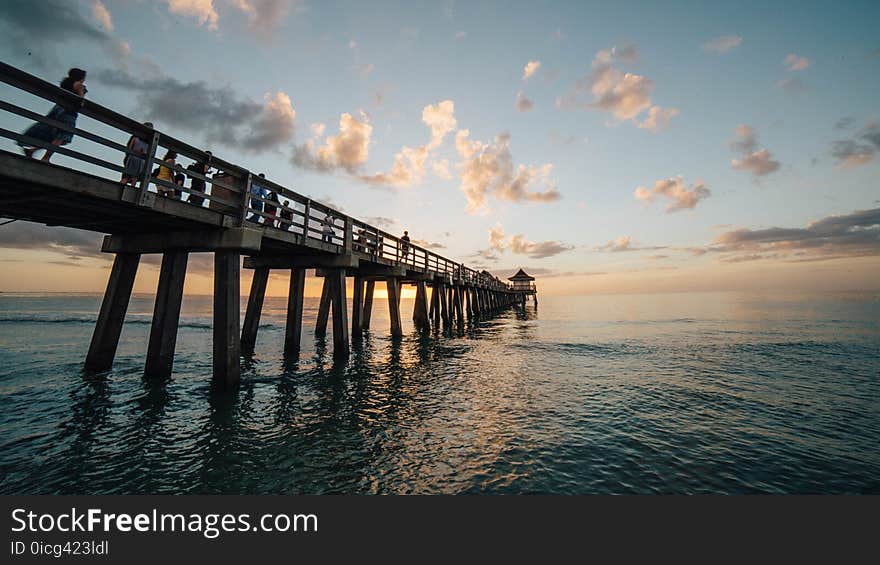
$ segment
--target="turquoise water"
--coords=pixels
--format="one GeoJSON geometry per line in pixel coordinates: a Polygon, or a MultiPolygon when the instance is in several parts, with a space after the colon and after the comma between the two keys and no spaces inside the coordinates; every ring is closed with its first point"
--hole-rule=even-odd
{"type": "Polygon", "coordinates": [[[726,293],[543,297],[538,309],[512,310],[456,333],[419,336],[408,323],[403,340],[389,339],[385,300],[376,300],[373,328],[346,362],[334,362],[331,347],[311,334],[317,303],[307,303],[302,355],[297,362],[281,359],[285,299],[268,298],[256,351],[246,362],[239,391],[219,394],[211,388],[211,303],[208,297],[185,297],[173,378],[164,383],[141,377],[153,297],[133,297],[114,370],[104,375],[86,375],[81,369],[101,297],[85,295],[0,295],[0,493],[880,493],[880,297],[873,295],[782,296],[726,293]]]}

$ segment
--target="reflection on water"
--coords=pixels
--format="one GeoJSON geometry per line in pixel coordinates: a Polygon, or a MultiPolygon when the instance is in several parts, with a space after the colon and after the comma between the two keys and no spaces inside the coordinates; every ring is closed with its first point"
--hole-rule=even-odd
{"type": "MultiPolygon", "coordinates": [[[[242,387],[230,394],[211,387],[210,299],[186,297],[173,378],[161,383],[141,376],[151,305],[150,297],[135,297],[114,370],[90,376],[80,370],[100,297],[0,297],[0,493],[325,493],[880,492],[880,361],[880,302],[873,296],[779,297],[715,293],[706,295],[618,296],[542,299],[540,316],[533,305],[451,331],[416,332],[408,323],[403,338],[390,340],[383,300],[376,301],[372,330],[353,342],[349,360],[334,360],[332,345],[306,331],[299,357],[283,358],[284,299],[268,299],[256,350],[243,361],[242,387]]],[[[305,316],[314,318],[316,304],[309,304],[305,316]]]]}

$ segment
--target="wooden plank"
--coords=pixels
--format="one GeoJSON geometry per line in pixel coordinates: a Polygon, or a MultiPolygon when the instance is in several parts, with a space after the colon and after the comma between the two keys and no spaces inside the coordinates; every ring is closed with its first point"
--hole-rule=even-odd
{"type": "Polygon", "coordinates": [[[349,354],[349,336],[347,314],[346,283],[346,274],[344,269],[333,269],[327,278],[331,280],[331,291],[333,323],[334,357],[343,357],[349,354]]]}
{"type": "Polygon", "coordinates": [[[86,359],[85,368],[90,371],[103,371],[111,368],[114,360],[139,263],[140,254],[118,254],[115,258],[90,346],[86,359]]]}
{"type": "Polygon", "coordinates": [[[171,250],[163,255],[148,347],[146,363],[144,372],[147,377],[162,379],[170,377],[173,367],[173,361],[179,322],[179,318],[188,259],[188,252],[181,250],[171,250]]]}
{"type": "Polygon", "coordinates": [[[239,301],[240,287],[240,254],[236,251],[215,251],[214,294],[213,352],[213,379],[216,384],[224,388],[231,388],[237,385],[240,379],[240,305],[239,301]]]}
{"type": "Polygon", "coordinates": [[[362,319],[362,329],[367,330],[370,328],[372,310],[375,287],[375,280],[369,280],[366,284],[366,290],[364,300],[362,319]]]}
{"type": "Polygon", "coordinates": [[[254,271],[246,312],[242,327],[241,346],[242,351],[247,352],[253,352],[255,347],[257,336],[270,270],[268,267],[261,267],[254,271]]]}
{"type": "Polygon", "coordinates": [[[399,280],[395,277],[387,277],[386,284],[388,296],[389,311],[391,326],[391,333],[392,337],[402,337],[403,334],[400,315],[399,298],[399,280]]]}
{"type": "Polygon", "coordinates": [[[325,275],[323,283],[322,294],[320,299],[315,331],[316,337],[322,337],[326,335],[327,322],[328,322],[331,303],[331,293],[332,283],[330,278],[325,275]]]}
{"type": "Polygon", "coordinates": [[[284,348],[284,352],[285,356],[293,356],[299,352],[301,342],[303,310],[304,303],[305,269],[291,269],[289,293],[288,298],[287,319],[284,348]]]}

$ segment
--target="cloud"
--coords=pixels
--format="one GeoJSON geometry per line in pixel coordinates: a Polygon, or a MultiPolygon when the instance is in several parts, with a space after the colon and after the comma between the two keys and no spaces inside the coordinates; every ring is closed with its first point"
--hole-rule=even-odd
{"type": "Polygon", "coordinates": [[[366,115],[362,114],[360,121],[348,113],[344,113],[340,116],[339,125],[339,134],[327,137],[324,143],[319,145],[320,140],[314,138],[294,148],[292,163],[298,167],[326,172],[343,169],[355,175],[369,157],[369,147],[372,130],[366,115]]]}
{"type": "Polygon", "coordinates": [[[797,94],[805,91],[808,89],[806,84],[798,77],[788,77],[777,82],[777,85],[789,94],[797,94]]]}
{"type": "Polygon", "coordinates": [[[95,19],[104,30],[108,32],[112,32],[114,27],[113,24],[111,14],[101,0],[93,0],[91,7],[92,13],[95,19]]]}
{"type": "Polygon", "coordinates": [[[522,80],[527,80],[533,76],[539,69],[541,65],[541,62],[536,60],[537,61],[530,61],[525,65],[523,73],[522,80]]]}
{"type": "Polygon", "coordinates": [[[459,130],[456,136],[456,148],[461,159],[459,170],[461,181],[460,187],[467,200],[467,213],[484,213],[488,211],[487,199],[490,194],[499,200],[518,202],[524,201],[535,202],[551,202],[559,199],[560,195],[550,178],[553,164],[545,164],[539,167],[519,165],[515,166],[509,149],[510,137],[508,133],[501,133],[492,144],[469,140],[469,130],[459,130]],[[535,189],[539,185],[543,190],[535,189]]]}
{"type": "Polygon", "coordinates": [[[443,243],[431,242],[424,240],[414,239],[413,243],[423,248],[428,249],[444,249],[447,247],[443,243]]]}
{"type": "Polygon", "coordinates": [[[96,9],[96,5],[92,4],[91,17],[87,18],[78,10],[80,3],[63,0],[2,0],[0,4],[0,25],[4,29],[0,35],[7,46],[11,48],[13,56],[26,53],[28,62],[42,68],[63,66],[65,70],[69,66],[56,61],[56,55],[52,48],[65,45],[72,41],[90,42],[101,47],[115,60],[120,60],[128,55],[129,48],[127,43],[113,37],[108,33],[112,28],[112,20],[105,7],[100,16],[96,9]],[[109,24],[109,29],[104,25],[109,24]]]}
{"type": "Polygon", "coordinates": [[[848,116],[846,116],[841,118],[834,124],[834,128],[840,130],[845,130],[850,128],[855,122],[855,118],[848,116]]]}
{"type": "Polygon", "coordinates": [[[439,147],[442,143],[445,136],[457,128],[457,121],[454,115],[454,102],[451,100],[445,100],[433,105],[428,105],[423,108],[422,115],[422,121],[431,129],[432,137],[427,147],[430,150],[439,147]]]}
{"type": "Polygon", "coordinates": [[[499,222],[494,226],[489,228],[489,243],[490,249],[500,251],[505,248],[505,235],[503,227],[499,222]]]}
{"type": "Polygon", "coordinates": [[[123,70],[101,70],[96,75],[97,80],[107,85],[131,91],[137,97],[137,106],[143,117],[168,126],[202,134],[206,139],[252,152],[259,152],[278,147],[293,138],[296,113],[287,94],[280,92],[266,95],[262,104],[240,96],[228,86],[213,86],[203,81],[185,82],[164,75],[138,78],[123,70]]]}
{"type": "Polygon", "coordinates": [[[536,259],[551,257],[570,250],[575,247],[556,241],[532,242],[527,240],[521,235],[513,235],[509,242],[508,247],[513,253],[526,255],[531,258],[536,259]]]}
{"type": "Polygon", "coordinates": [[[391,228],[399,223],[397,219],[380,216],[375,216],[373,217],[366,217],[365,219],[366,223],[383,228],[391,228]]]}
{"type": "Polygon", "coordinates": [[[795,261],[836,259],[836,258],[880,255],[880,208],[856,211],[845,215],[832,215],[810,223],[804,228],[737,229],[720,234],[707,251],[727,254],[721,260],[730,261],[756,260],[762,258],[778,258],[795,261]]]}
{"type": "Polygon", "coordinates": [[[275,31],[285,20],[291,9],[295,12],[301,12],[306,10],[305,2],[300,0],[232,0],[232,5],[238,9],[247,16],[249,29],[257,33],[262,37],[267,34],[271,37],[275,31]]]}
{"type": "Polygon", "coordinates": [[[619,49],[615,47],[599,51],[593,59],[591,74],[579,80],[573,90],[568,94],[557,99],[556,106],[562,109],[595,109],[611,113],[619,121],[631,121],[643,128],[655,130],[663,126],[680,112],[673,108],[665,109],[652,104],[651,96],[655,83],[647,77],[631,73],[626,73],[614,67],[613,63],[617,61],[632,62],[637,59],[638,53],[635,46],[630,45],[619,49]],[[649,114],[641,123],[638,117],[645,112],[649,114]]]}
{"type": "MultiPolygon", "coordinates": [[[[426,169],[426,164],[432,152],[441,146],[446,135],[456,129],[457,123],[454,113],[454,102],[450,100],[445,100],[433,105],[428,105],[423,108],[422,115],[422,122],[431,129],[431,140],[425,145],[414,147],[403,146],[395,155],[393,165],[388,172],[380,171],[372,175],[359,175],[360,179],[370,184],[400,187],[408,187],[418,184],[423,180],[426,169]]],[[[448,161],[443,160],[432,164],[432,170],[442,178],[449,178],[448,161]]]]}
{"type": "Polygon", "coordinates": [[[647,129],[655,132],[667,127],[672,118],[673,118],[681,113],[675,108],[661,108],[657,106],[652,106],[649,110],[648,116],[645,120],[638,124],[639,128],[647,129]]]}
{"type": "Polygon", "coordinates": [[[529,241],[521,234],[514,235],[506,240],[503,226],[498,222],[495,226],[489,228],[489,249],[476,252],[476,256],[489,260],[497,260],[499,253],[509,249],[512,253],[526,255],[532,258],[537,259],[550,257],[575,248],[562,242],[555,241],[533,242],[529,241]]]}
{"type": "Polygon", "coordinates": [[[112,258],[100,252],[104,235],[88,231],[65,227],[49,227],[37,223],[18,221],[0,228],[0,248],[26,249],[50,251],[67,255],[71,257],[89,257],[112,258]]]}
{"type": "Polygon", "coordinates": [[[217,30],[219,17],[212,0],[164,0],[168,7],[170,13],[177,15],[195,18],[199,24],[207,27],[212,30],[217,30]]]}
{"type": "Polygon", "coordinates": [[[600,246],[595,247],[594,250],[604,252],[619,252],[642,251],[650,251],[666,249],[666,246],[636,246],[630,235],[623,235],[600,246]]]}
{"type": "Polygon", "coordinates": [[[856,133],[853,139],[837,140],[832,143],[831,155],[837,159],[838,165],[848,168],[864,165],[872,161],[880,149],[880,123],[871,122],[856,133]]]}
{"type": "Polygon", "coordinates": [[[707,52],[719,54],[724,54],[741,45],[743,39],[741,36],[731,35],[726,36],[722,36],[706,42],[702,46],[703,50],[707,52]]]}
{"type": "Polygon", "coordinates": [[[467,34],[465,31],[459,31],[455,33],[454,37],[456,40],[460,40],[466,38],[467,34]]]}
{"type": "Polygon", "coordinates": [[[532,101],[524,96],[523,91],[518,91],[515,105],[516,109],[520,112],[526,112],[532,110],[534,105],[532,101]]]}
{"type": "Polygon", "coordinates": [[[632,251],[636,249],[632,245],[631,236],[625,235],[612,240],[601,246],[594,248],[598,251],[617,252],[632,251]]]}
{"type": "Polygon", "coordinates": [[[370,184],[404,187],[412,186],[422,181],[425,173],[425,163],[428,156],[428,150],[426,146],[422,146],[414,148],[404,146],[395,156],[393,165],[389,173],[379,172],[373,175],[360,175],[360,179],[370,184]]]}
{"type": "Polygon", "coordinates": [[[441,160],[434,160],[432,163],[432,171],[434,175],[441,179],[446,180],[452,180],[452,174],[449,169],[449,161],[445,159],[441,160]]]}
{"type": "Polygon", "coordinates": [[[805,57],[799,56],[793,53],[786,56],[783,63],[789,71],[799,71],[804,70],[810,66],[810,61],[805,57]]]}
{"type": "Polygon", "coordinates": [[[731,143],[731,149],[741,154],[740,159],[731,159],[731,167],[736,170],[750,171],[755,176],[763,176],[772,173],[780,168],[780,163],[772,158],[771,153],[766,149],[758,149],[757,137],[753,128],[747,125],[741,124],[735,130],[735,138],[731,143]]]}
{"type": "Polygon", "coordinates": [[[700,181],[690,187],[686,186],[681,176],[657,180],[651,189],[640,186],[635,189],[634,194],[635,198],[641,201],[650,203],[659,198],[664,198],[669,201],[666,206],[667,213],[688,209],[694,209],[699,202],[711,195],[711,191],[700,181]]]}

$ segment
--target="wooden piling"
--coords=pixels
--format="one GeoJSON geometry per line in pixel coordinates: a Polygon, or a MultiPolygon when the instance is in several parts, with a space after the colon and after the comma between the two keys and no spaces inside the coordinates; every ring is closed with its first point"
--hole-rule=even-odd
{"type": "Polygon", "coordinates": [[[362,337],[362,327],[363,301],[364,282],[363,277],[355,276],[354,279],[352,312],[351,329],[352,338],[358,338],[362,337]]]}
{"type": "Polygon", "coordinates": [[[331,293],[332,283],[329,277],[325,274],[323,282],[322,292],[320,300],[316,324],[315,333],[315,337],[324,337],[326,333],[327,324],[329,317],[331,302],[331,293]]]}
{"type": "Polygon", "coordinates": [[[284,349],[284,355],[291,357],[297,354],[300,350],[304,301],[305,269],[299,268],[291,269],[287,311],[287,316],[284,349]]]}
{"type": "Polygon", "coordinates": [[[471,290],[468,286],[463,288],[464,299],[466,307],[466,315],[468,320],[472,320],[474,316],[471,297],[471,290]]]}
{"type": "Polygon", "coordinates": [[[214,288],[213,361],[213,378],[215,383],[227,388],[235,387],[240,379],[240,297],[240,253],[236,251],[215,251],[214,288]]]}
{"type": "Polygon", "coordinates": [[[368,280],[366,284],[362,317],[362,329],[367,330],[370,328],[371,315],[372,313],[373,299],[375,287],[375,280],[368,280]]]}
{"type": "Polygon", "coordinates": [[[391,328],[391,333],[392,337],[400,337],[403,335],[400,315],[399,300],[399,280],[395,277],[387,277],[386,280],[391,328]]]}
{"type": "Polygon", "coordinates": [[[346,273],[345,269],[331,269],[326,273],[325,278],[331,278],[331,294],[333,325],[334,357],[342,357],[348,355],[349,351],[349,336],[347,314],[346,281],[346,273]]]}
{"type": "Polygon", "coordinates": [[[129,303],[140,258],[140,254],[130,253],[120,253],[115,256],[107,286],[85,363],[85,369],[91,371],[103,371],[111,368],[114,360],[129,303]]]}
{"type": "MultiPolygon", "coordinates": [[[[184,250],[168,250],[163,255],[149,341],[144,376],[159,378],[167,378],[172,374],[173,363],[186,270],[188,259],[188,252],[184,250]]],[[[238,342],[238,334],[235,341],[238,342]]]]}
{"type": "Polygon", "coordinates": [[[443,324],[447,326],[450,322],[448,299],[448,292],[445,284],[441,282],[435,287],[439,293],[439,309],[443,324]]]}
{"type": "Polygon", "coordinates": [[[255,347],[268,279],[270,272],[269,267],[258,267],[254,272],[244,320],[242,325],[241,350],[245,352],[253,352],[255,347]]]}
{"type": "Polygon", "coordinates": [[[430,330],[430,323],[428,315],[427,298],[427,291],[426,284],[423,280],[416,283],[416,296],[413,316],[413,320],[417,329],[425,331],[430,330]]]}
{"type": "Polygon", "coordinates": [[[462,302],[462,287],[459,285],[455,285],[453,288],[455,308],[455,312],[457,319],[458,325],[463,325],[465,321],[464,318],[462,302]]]}

